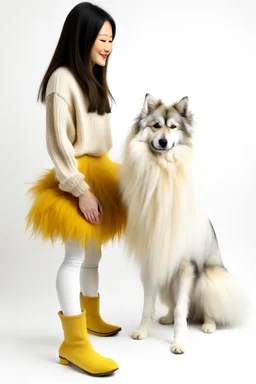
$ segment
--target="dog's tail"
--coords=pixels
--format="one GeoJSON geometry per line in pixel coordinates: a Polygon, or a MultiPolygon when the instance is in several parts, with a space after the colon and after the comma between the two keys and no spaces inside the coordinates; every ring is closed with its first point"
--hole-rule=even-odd
{"type": "Polygon", "coordinates": [[[195,295],[194,297],[197,309],[200,308],[200,312],[214,319],[216,323],[223,325],[240,325],[245,321],[249,307],[248,301],[242,289],[234,277],[224,268],[220,266],[206,266],[203,272],[196,282],[195,289],[195,295]]]}

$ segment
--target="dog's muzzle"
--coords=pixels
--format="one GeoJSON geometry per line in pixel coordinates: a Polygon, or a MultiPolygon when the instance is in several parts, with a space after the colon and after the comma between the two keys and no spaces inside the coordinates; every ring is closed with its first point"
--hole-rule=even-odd
{"type": "Polygon", "coordinates": [[[158,143],[159,147],[155,147],[153,140],[152,139],[151,144],[152,148],[156,151],[160,151],[158,152],[162,151],[163,152],[168,151],[172,149],[174,147],[175,143],[174,142],[170,149],[169,147],[168,149],[168,140],[164,138],[162,138],[158,140],[158,143]]]}

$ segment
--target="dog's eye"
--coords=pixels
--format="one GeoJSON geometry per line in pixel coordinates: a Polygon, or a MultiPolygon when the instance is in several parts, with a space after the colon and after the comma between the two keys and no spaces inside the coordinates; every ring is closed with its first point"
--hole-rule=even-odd
{"type": "Polygon", "coordinates": [[[160,124],[158,123],[156,123],[152,126],[155,128],[161,128],[160,124]]]}
{"type": "Polygon", "coordinates": [[[173,124],[173,126],[172,124],[170,128],[172,129],[175,129],[177,126],[173,124]]]}

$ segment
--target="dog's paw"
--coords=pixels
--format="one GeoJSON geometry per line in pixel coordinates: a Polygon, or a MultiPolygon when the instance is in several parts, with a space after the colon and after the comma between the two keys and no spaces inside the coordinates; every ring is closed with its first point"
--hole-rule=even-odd
{"type": "Polygon", "coordinates": [[[174,320],[173,316],[169,316],[165,315],[167,316],[163,316],[158,319],[158,321],[159,323],[164,325],[171,324],[175,321],[174,320]]]}
{"type": "Polygon", "coordinates": [[[171,348],[171,351],[175,354],[183,354],[185,351],[185,349],[183,345],[182,344],[174,343],[171,348]]]}
{"type": "Polygon", "coordinates": [[[165,325],[172,324],[174,321],[174,317],[172,316],[165,315],[167,316],[160,317],[158,321],[159,321],[160,324],[165,325]]]}
{"type": "Polygon", "coordinates": [[[201,328],[204,333],[209,333],[207,334],[213,333],[216,329],[216,324],[208,324],[206,323],[202,325],[202,328],[201,328]]]}
{"type": "Polygon", "coordinates": [[[135,340],[142,340],[146,338],[147,336],[147,330],[145,329],[139,329],[137,330],[132,333],[132,338],[135,340]]]}

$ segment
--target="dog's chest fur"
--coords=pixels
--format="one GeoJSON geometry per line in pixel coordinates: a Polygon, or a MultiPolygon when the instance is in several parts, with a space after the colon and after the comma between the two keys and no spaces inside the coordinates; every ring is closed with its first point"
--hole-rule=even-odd
{"type": "Polygon", "coordinates": [[[179,148],[171,153],[164,156],[158,156],[153,154],[144,143],[134,141],[128,145],[125,155],[121,176],[122,193],[124,201],[128,208],[128,221],[125,236],[130,252],[134,254],[142,269],[150,271],[151,277],[159,282],[171,277],[170,275],[176,268],[178,262],[187,254],[188,250],[196,250],[196,244],[200,241],[197,230],[199,225],[204,225],[204,219],[200,214],[196,193],[190,170],[192,151],[190,147],[179,148]]]}

